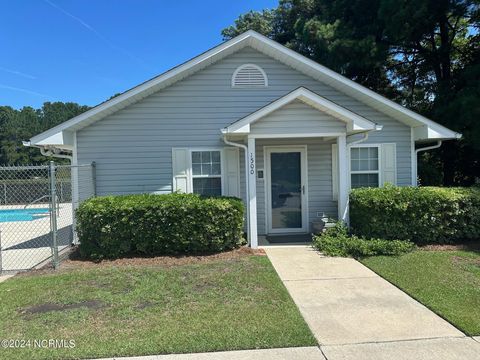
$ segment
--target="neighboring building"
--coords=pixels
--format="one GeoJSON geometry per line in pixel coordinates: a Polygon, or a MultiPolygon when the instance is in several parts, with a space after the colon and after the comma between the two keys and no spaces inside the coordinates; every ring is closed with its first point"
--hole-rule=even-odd
{"type": "MultiPolygon", "coordinates": [[[[382,186],[387,182],[402,186],[416,185],[416,145],[446,139],[458,139],[460,135],[374,92],[253,31],[249,31],[204,53],[199,56],[31,139],[30,145],[42,148],[44,153],[72,154],[74,164],[96,163],[96,187],[98,195],[137,193],[168,193],[174,191],[192,192],[211,195],[228,195],[242,197],[247,205],[250,243],[256,248],[259,235],[307,233],[311,222],[325,214],[331,217],[347,218],[349,188],[365,186],[382,186]]],[[[83,180],[77,175],[74,182],[75,197],[83,199],[77,184],[83,180]]]]}

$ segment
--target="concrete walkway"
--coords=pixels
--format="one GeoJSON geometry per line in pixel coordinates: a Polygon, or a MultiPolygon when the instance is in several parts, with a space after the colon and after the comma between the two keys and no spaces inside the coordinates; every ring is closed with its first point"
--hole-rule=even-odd
{"type": "Polygon", "coordinates": [[[352,259],[325,257],[307,246],[271,247],[265,248],[266,253],[318,341],[322,351],[328,360],[392,359],[454,360],[452,359],[475,360],[480,359],[480,343],[466,336],[446,321],[358,262],[352,259]]]}
{"type": "Polygon", "coordinates": [[[216,352],[204,353],[180,354],[164,355],[137,357],[127,357],[103,359],[95,359],[98,360],[178,360],[307,360],[325,360],[325,358],[318,347],[300,347],[296,348],[266,349],[216,352]]]}
{"type": "Polygon", "coordinates": [[[0,275],[0,283],[5,281],[14,276],[14,274],[10,274],[6,275],[0,275]]]}

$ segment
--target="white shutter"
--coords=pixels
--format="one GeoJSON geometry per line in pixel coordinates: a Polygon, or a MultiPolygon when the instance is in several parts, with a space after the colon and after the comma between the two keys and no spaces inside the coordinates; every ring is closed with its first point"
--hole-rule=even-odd
{"type": "Polygon", "coordinates": [[[338,198],[338,155],[337,144],[332,144],[332,149],[331,147],[332,155],[331,153],[332,163],[332,189],[333,193],[332,196],[333,200],[337,200],[338,198]]]}
{"type": "Polygon", "coordinates": [[[385,144],[381,144],[381,186],[383,186],[387,183],[391,184],[396,185],[396,144],[392,143],[387,143],[385,144]]]}
{"type": "Polygon", "coordinates": [[[173,192],[178,191],[184,193],[190,193],[190,182],[188,176],[190,164],[189,153],[188,149],[184,148],[172,148],[172,167],[173,175],[172,190],[173,192]]]}
{"type": "Polygon", "coordinates": [[[239,153],[238,148],[228,147],[224,149],[224,161],[225,163],[223,167],[225,172],[224,177],[224,195],[229,196],[240,197],[240,192],[239,169],[239,153]]]}

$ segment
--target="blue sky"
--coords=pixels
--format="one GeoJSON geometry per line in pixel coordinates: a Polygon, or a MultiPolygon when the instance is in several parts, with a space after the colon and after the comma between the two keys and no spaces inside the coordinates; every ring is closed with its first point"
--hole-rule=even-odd
{"type": "Polygon", "coordinates": [[[196,1],[130,0],[0,0],[0,12],[2,16],[0,38],[2,53],[0,57],[0,105],[9,105],[15,108],[26,106],[40,107],[44,101],[71,101],[93,106],[116,93],[122,92],[191,58],[221,42],[221,30],[232,23],[240,14],[252,9],[257,10],[275,7],[279,0],[210,0],[196,1]]]}

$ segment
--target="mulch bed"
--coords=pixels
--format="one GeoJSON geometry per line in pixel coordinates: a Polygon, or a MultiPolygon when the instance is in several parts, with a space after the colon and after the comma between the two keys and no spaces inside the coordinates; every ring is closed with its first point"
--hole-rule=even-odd
{"type": "MultiPolygon", "coordinates": [[[[247,256],[266,256],[264,249],[252,249],[246,246],[237,249],[219,253],[199,255],[158,256],[156,257],[133,257],[111,260],[93,261],[81,259],[75,249],[71,253],[68,259],[62,261],[57,271],[66,271],[78,269],[83,269],[105,267],[139,266],[158,267],[169,267],[189,264],[206,263],[221,260],[233,260],[247,256]]],[[[18,273],[17,276],[22,276],[37,275],[55,272],[50,263],[43,268],[26,272],[18,273]]]]}
{"type": "Polygon", "coordinates": [[[471,251],[475,251],[479,252],[480,250],[480,240],[476,240],[474,241],[470,241],[458,244],[432,244],[420,246],[420,249],[430,251],[455,251],[462,250],[471,251]]]}

